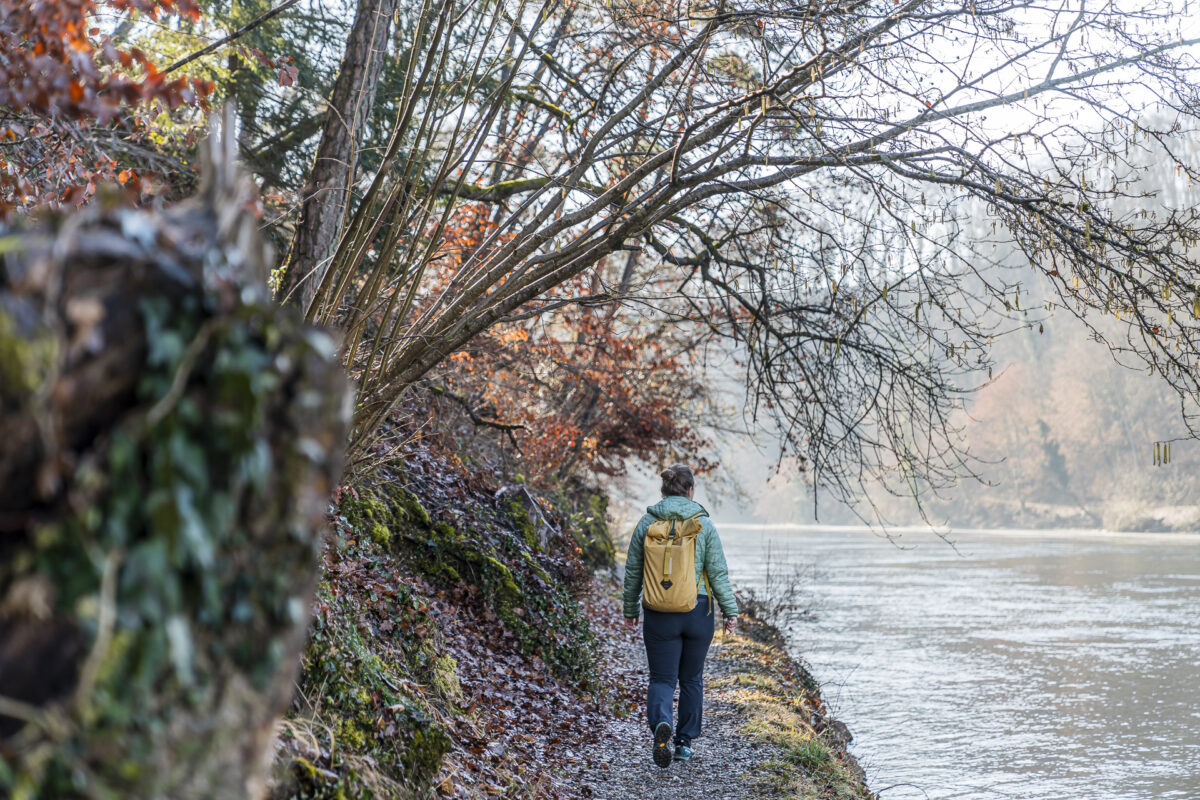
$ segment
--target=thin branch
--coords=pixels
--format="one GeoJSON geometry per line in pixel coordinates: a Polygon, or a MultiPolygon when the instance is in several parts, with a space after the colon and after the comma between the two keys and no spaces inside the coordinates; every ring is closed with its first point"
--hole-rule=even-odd
{"type": "Polygon", "coordinates": [[[520,448],[512,431],[519,430],[525,430],[526,426],[522,424],[508,424],[493,420],[483,419],[467,399],[461,395],[440,386],[425,382],[426,387],[435,394],[442,396],[454,401],[462,407],[470,420],[477,426],[493,428],[505,432],[516,449],[520,452],[520,448]]]}
{"type": "Polygon", "coordinates": [[[299,0],[285,0],[280,5],[266,12],[236,31],[209,45],[177,61],[162,71],[162,75],[168,74],[237,40],[253,30],[299,2],[299,0]]]}

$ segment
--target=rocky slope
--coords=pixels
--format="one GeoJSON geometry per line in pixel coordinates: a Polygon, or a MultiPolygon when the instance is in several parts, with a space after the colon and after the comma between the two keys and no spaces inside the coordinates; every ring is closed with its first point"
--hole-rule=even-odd
{"type": "Polygon", "coordinates": [[[595,639],[579,601],[597,557],[603,567],[612,553],[603,521],[603,500],[578,491],[555,512],[521,486],[497,487],[431,441],[408,448],[402,459],[377,471],[374,482],[341,488],[334,511],[334,534],[324,549],[324,577],[319,588],[309,642],[291,711],[278,732],[272,798],[461,797],[570,797],[570,787],[541,766],[562,761],[579,740],[571,731],[597,729],[610,714],[613,699],[597,680],[595,639]]]}

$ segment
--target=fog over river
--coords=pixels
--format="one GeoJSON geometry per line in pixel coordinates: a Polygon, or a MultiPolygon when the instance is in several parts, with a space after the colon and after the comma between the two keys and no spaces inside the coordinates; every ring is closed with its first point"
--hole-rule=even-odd
{"type": "Polygon", "coordinates": [[[735,586],[763,588],[769,552],[773,575],[802,571],[802,602],[811,607],[812,617],[793,622],[788,632],[793,648],[810,662],[828,703],[855,735],[854,752],[885,800],[920,798],[1018,798],[1022,800],[1200,800],[1200,536],[1175,534],[1113,534],[1098,532],[965,532],[953,534],[956,550],[928,532],[905,532],[899,547],[868,531],[846,528],[741,526],[717,520],[735,586]]]}

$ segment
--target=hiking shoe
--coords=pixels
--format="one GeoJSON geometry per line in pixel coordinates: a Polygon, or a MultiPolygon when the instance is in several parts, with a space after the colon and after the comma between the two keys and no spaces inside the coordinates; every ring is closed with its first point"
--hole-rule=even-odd
{"type": "Polygon", "coordinates": [[[690,746],[682,743],[676,745],[674,753],[674,761],[686,762],[690,761],[692,757],[692,750],[690,746]]]}
{"type": "Polygon", "coordinates": [[[673,753],[669,747],[672,737],[671,723],[663,721],[657,725],[654,732],[653,757],[655,764],[661,768],[669,767],[673,759],[673,753]]]}

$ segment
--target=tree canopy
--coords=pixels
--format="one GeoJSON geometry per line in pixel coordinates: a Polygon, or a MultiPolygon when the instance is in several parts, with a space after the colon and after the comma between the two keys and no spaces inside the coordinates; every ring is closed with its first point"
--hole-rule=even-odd
{"type": "MultiPolygon", "coordinates": [[[[616,320],[618,336],[671,336],[692,365],[736,358],[748,392],[747,415],[777,429],[786,457],[810,469],[816,483],[846,497],[865,480],[883,479],[898,492],[939,485],[972,468],[955,431],[954,412],[964,394],[988,379],[993,336],[1033,322],[1029,288],[995,253],[1015,245],[1053,293],[1049,302],[1077,316],[1113,347],[1160,374],[1185,401],[1196,396],[1197,216],[1181,191],[1195,178],[1196,40],[1176,5],[996,2],[477,2],[381,0],[325,5],[203,2],[208,19],[187,17],[167,32],[136,25],[131,35],[169,52],[165,62],[198,51],[185,69],[212,79],[240,110],[242,157],[263,176],[270,226],[287,255],[280,296],[346,331],[345,360],[361,388],[354,440],[363,454],[397,402],[415,386],[441,385],[462,363],[447,360],[516,324],[554,348],[596,334],[597,316],[616,320]],[[1172,165],[1164,186],[1148,188],[1140,176],[1158,162],[1172,165]]],[[[638,406],[611,376],[592,384],[609,408],[685,408],[703,385],[638,406]]],[[[644,380],[661,365],[624,358],[624,384],[644,380]]],[[[486,389],[464,397],[474,412],[486,389]]],[[[569,364],[562,349],[545,364],[569,364]]]]}
{"type": "Polygon", "coordinates": [[[580,4],[432,4],[413,10],[416,27],[397,47],[408,69],[380,166],[362,173],[328,263],[307,265],[318,282],[308,316],[347,327],[349,361],[362,381],[358,435],[366,437],[402,393],[467,342],[512,314],[561,308],[552,291],[573,277],[632,252],[640,275],[665,276],[691,308],[686,320],[737,341],[745,355],[751,412],[773,419],[824,485],[845,493],[867,476],[936,482],[968,467],[956,446],[949,414],[960,394],[986,376],[989,341],[1021,307],[1021,292],[990,255],[996,241],[1014,241],[1073,313],[1121,314],[1131,335],[1115,345],[1131,348],[1185,393],[1195,392],[1195,265],[1187,251],[1198,233],[1194,209],[1165,206],[1150,215],[1136,175],[1146,162],[1168,157],[1186,182],[1196,166],[1174,144],[1195,122],[1193,45],[1170,4],[1125,8],[1014,3],[580,4]],[[448,256],[448,223],[463,203],[487,203],[494,228],[447,273],[430,267],[448,256]],[[976,235],[980,208],[987,233],[976,235]]]}

